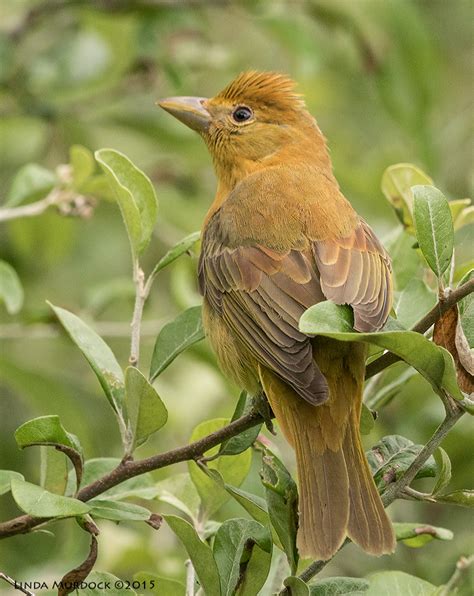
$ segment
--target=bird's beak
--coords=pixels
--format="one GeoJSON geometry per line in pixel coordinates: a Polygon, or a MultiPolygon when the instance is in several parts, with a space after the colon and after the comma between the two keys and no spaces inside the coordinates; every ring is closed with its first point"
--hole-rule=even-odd
{"type": "Polygon", "coordinates": [[[158,105],[190,128],[202,134],[207,131],[211,120],[208,110],[203,106],[208,99],[199,97],[170,97],[157,102],[158,105]]]}

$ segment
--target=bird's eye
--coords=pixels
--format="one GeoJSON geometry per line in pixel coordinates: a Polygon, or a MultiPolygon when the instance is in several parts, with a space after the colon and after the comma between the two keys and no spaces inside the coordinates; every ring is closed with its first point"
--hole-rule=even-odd
{"type": "Polygon", "coordinates": [[[248,120],[252,117],[253,114],[251,109],[247,107],[243,106],[238,106],[234,111],[232,115],[233,119],[237,122],[239,123],[244,122],[248,120]]]}

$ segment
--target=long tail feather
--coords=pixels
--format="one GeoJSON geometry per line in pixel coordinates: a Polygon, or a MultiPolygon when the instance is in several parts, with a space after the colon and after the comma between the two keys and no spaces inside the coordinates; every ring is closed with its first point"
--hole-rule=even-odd
{"type": "Polygon", "coordinates": [[[376,488],[361,444],[359,426],[362,391],[364,353],[352,350],[348,359],[344,358],[338,343],[337,351],[332,350],[333,344],[329,343],[317,356],[318,363],[328,382],[330,395],[327,403],[319,406],[314,406],[303,400],[286,384],[268,370],[260,368],[261,381],[281,429],[287,440],[295,449],[299,482],[299,526],[297,545],[301,556],[327,560],[335,554],[347,536],[370,554],[379,555],[393,552],[395,545],[394,533],[376,488]]]}

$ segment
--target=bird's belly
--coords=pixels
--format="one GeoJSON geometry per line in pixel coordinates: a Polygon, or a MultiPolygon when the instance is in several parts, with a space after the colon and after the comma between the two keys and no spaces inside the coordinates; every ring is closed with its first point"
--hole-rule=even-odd
{"type": "Polygon", "coordinates": [[[258,370],[256,361],[219,315],[214,312],[206,299],[204,299],[203,308],[203,323],[206,335],[216,355],[220,367],[225,375],[231,378],[237,385],[253,395],[257,394],[261,389],[260,383],[258,377],[258,370]]]}

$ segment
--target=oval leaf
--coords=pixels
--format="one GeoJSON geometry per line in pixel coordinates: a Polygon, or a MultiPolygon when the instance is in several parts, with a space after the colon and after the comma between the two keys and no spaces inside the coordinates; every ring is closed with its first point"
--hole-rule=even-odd
{"type": "Polygon", "coordinates": [[[412,164],[406,163],[401,163],[390,166],[386,169],[382,177],[381,186],[382,191],[386,198],[392,205],[401,222],[409,233],[414,234],[414,229],[412,216],[413,206],[413,196],[411,188],[415,185],[426,184],[432,184],[432,180],[423,171],[412,164]]]}
{"type": "Polygon", "coordinates": [[[11,480],[16,479],[21,481],[25,481],[23,475],[15,471],[7,470],[0,470],[0,496],[7,493],[11,491],[11,480]]]}
{"type": "Polygon", "coordinates": [[[442,347],[437,346],[422,335],[412,331],[384,331],[369,333],[361,333],[353,331],[348,331],[352,315],[350,307],[337,305],[329,301],[325,301],[314,305],[304,313],[300,319],[299,327],[302,332],[311,335],[321,335],[344,341],[350,341],[369,342],[392,352],[409,364],[424,376],[438,393],[444,389],[456,399],[462,399],[463,396],[458,386],[454,364],[451,354],[442,347]]]}
{"type": "Polygon", "coordinates": [[[111,349],[99,335],[87,325],[77,316],[66,310],[48,303],[51,307],[75,344],[77,345],[93,369],[114,411],[118,413],[121,411],[121,407],[123,400],[125,384],[123,373],[111,349]]]}
{"type": "Polygon", "coordinates": [[[262,468],[260,472],[262,483],[264,485],[268,511],[272,526],[279,538],[287,557],[291,572],[295,574],[298,563],[298,552],[296,546],[296,537],[298,525],[298,494],[296,484],[282,462],[270,451],[266,450],[262,459],[262,468]]]}
{"type": "Polygon", "coordinates": [[[26,513],[35,517],[48,518],[55,517],[70,517],[87,514],[90,510],[90,506],[76,499],[62,496],[49,492],[38,486],[25,481],[14,478],[11,482],[11,487],[12,495],[18,507],[26,513]]]}
{"type": "Polygon", "coordinates": [[[364,596],[406,596],[410,595],[423,596],[434,596],[436,587],[422,579],[410,575],[400,571],[383,571],[367,576],[370,583],[369,589],[365,592],[364,596]]]}
{"type": "Polygon", "coordinates": [[[435,539],[449,541],[453,539],[453,534],[450,530],[425,524],[409,523],[393,523],[397,541],[403,541],[408,546],[414,548],[418,548],[435,539]]]}
{"type": "Polygon", "coordinates": [[[454,231],[451,213],[448,202],[442,193],[433,186],[420,186],[413,186],[414,202],[414,218],[419,246],[429,266],[439,279],[450,265],[452,257],[454,244],[454,231]]]}
{"type": "Polygon", "coordinates": [[[36,418],[26,422],[19,427],[14,433],[15,439],[19,447],[23,448],[34,445],[63,445],[75,450],[81,454],[82,448],[76,436],[66,431],[60,421],[59,416],[55,415],[49,415],[36,418]]]}
{"type": "Polygon", "coordinates": [[[150,240],[156,221],[158,205],[155,192],[152,184],[148,177],[140,170],[123,154],[112,149],[101,149],[95,153],[95,157],[103,169],[114,192],[126,226],[133,254],[137,256],[144,251],[150,240]]]}
{"type": "Polygon", "coordinates": [[[13,207],[25,202],[37,200],[46,196],[54,187],[58,182],[56,175],[49,170],[37,164],[32,163],[24,166],[18,171],[13,180],[9,190],[5,204],[6,207],[13,207]]]}
{"type": "Polygon", "coordinates": [[[133,446],[138,446],[144,443],[150,435],[157,431],[166,424],[168,417],[168,413],[166,408],[156,391],[139,370],[134,367],[127,367],[125,375],[125,400],[128,418],[133,438],[133,446]]]}
{"type": "Polygon", "coordinates": [[[24,298],[24,293],[22,285],[16,271],[7,262],[0,260],[0,301],[4,302],[7,312],[12,315],[17,313],[22,309],[24,298]]]}
{"type": "Polygon", "coordinates": [[[220,527],[216,534],[213,549],[214,557],[218,568],[221,585],[221,596],[231,596],[236,593],[237,586],[239,585],[239,593],[248,595],[257,596],[267,577],[270,569],[272,546],[271,536],[268,528],[252,520],[235,518],[225,521],[220,527]],[[254,557],[259,560],[257,565],[251,565],[254,557]]]}
{"type": "Polygon", "coordinates": [[[206,543],[201,540],[196,531],[188,522],[181,518],[173,515],[164,515],[165,520],[183,544],[193,565],[200,583],[206,594],[220,596],[221,592],[220,587],[219,572],[211,549],[206,543]]]}
{"type": "Polygon", "coordinates": [[[90,500],[89,504],[91,508],[89,514],[93,517],[101,518],[116,521],[141,521],[148,520],[151,514],[150,511],[143,507],[130,503],[99,498],[90,500]]]}
{"type": "MultiPolygon", "coordinates": [[[[368,462],[371,468],[378,491],[383,492],[388,486],[402,476],[417,456],[423,447],[422,445],[416,445],[408,439],[399,435],[390,435],[384,437],[377,443],[366,453],[368,462]]],[[[435,476],[436,470],[436,466],[433,457],[430,457],[418,473],[416,477],[418,478],[435,476]]]]}
{"type": "Polygon", "coordinates": [[[345,577],[333,577],[320,580],[316,583],[310,585],[310,596],[346,596],[353,595],[353,596],[366,593],[369,588],[369,581],[361,578],[345,577]]]}
{"type": "MultiPolygon", "coordinates": [[[[262,424],[260,424],[241,433],[222,443],[218,453],[221,455],[233,455],[241,453],[251,446],[256,440],[261,428],[262,424]]],[[[231,423],[250,411],[252,407],[252,398],[244,390],[240,395],[238,402],[231,419],[231,423]]]]}
{"type": "Polygon", "coordinates": [[[156,499],[162,502],[167,503],[175,507],[197,523],[200,504],[200,498],[196,488],[188,473],[183,473],[179,474],[175,474],[159,482],[155,486],[157,492],[156,499]]]}
{"type": "Polygon", "coordinates": [[[178,355],[191,346],[204,338],[205,334],[202,326],[201,307],[196,306],[188,309],[181,313],[171,322],[165,325],[160,332],[157,338],[154,348],[150,370],[150,380],[153,381],[169,366],[178,355]]]}

